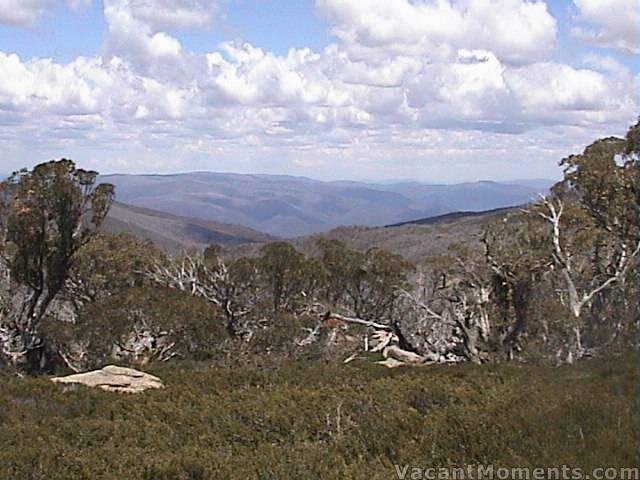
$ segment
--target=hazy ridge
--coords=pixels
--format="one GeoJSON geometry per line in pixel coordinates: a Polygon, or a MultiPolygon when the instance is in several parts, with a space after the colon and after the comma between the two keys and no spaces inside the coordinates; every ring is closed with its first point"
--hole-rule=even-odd
{"type": "Polygon", "coordinates": [[[191,249],[202,249],[211,244],[218,244],[226,246],[259,242],[267,242],[275,238],[245,227],[186,217],[181,217],[153,210],[128,205],[116,202],[111,208],[107,217],[102,227],[104,231],[111,233],[128,233],[142,239],[150,240],[158,246],[167,250],[178,253],[191,249]]]}
{"type": "Polygon", "coordinates": [[[244,226],[276,236],[288,237],[320,233],[345,225],[381,226],[401,223],[458,211],[476,212],[518,205],[526,203],[548,188],[554,182],[542,180],[503,183],[486,181],[448,185],[435,185],[416,182],[401,182],[382,185],[362,182],[325,182],[308,178],[282,175],[260,175],[195,172],[170,175],[105,175],[100,180],[115,184],[117,198],[120,202],[182,216],[244,226]]]}

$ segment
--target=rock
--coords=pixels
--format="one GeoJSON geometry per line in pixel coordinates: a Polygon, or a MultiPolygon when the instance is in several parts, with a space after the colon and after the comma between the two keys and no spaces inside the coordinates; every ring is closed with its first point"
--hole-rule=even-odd
{"type": "Polygon", "coordinates": [[[388,368],[394,368],[406,365],[405,363],[397,360],[393,358],[389,357],[382,361],[379,361],[375,363],[381,365],[382,365],[388,368]]]}
{"type": "Polygon", "coordinates": [[[149,389],[165,388],[162,382],[158,377],[133,369],[111,365],[98,370],[61,377],[56,377],[51,379],[53,382],[63,384],[81,384],[90,387],[97,387],[107,391],[126,393],[139,393],[149,389]]]}

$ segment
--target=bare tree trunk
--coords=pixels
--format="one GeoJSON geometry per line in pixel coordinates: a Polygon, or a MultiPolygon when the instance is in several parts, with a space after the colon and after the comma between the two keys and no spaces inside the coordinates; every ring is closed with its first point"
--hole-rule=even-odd
{"type": "Polygon", "coordinates": [[[574,327],[574,335],[575,341],[576,351],[578,358],[581,358],[584,354],[585,349],[583,348],[581,334],[581,330],[579,326],[575,326],[577,327],[574,327]]]}
{"type": "Polygon", "coordinates": [[[550,199],[543,197],[541,203],[546,209],[548,213],[538,212],[539,216],[551,224],[552,228],[553,260],[562,277],[568,299],[568,306],[575,322],[574,333],[576,354],[579,359],[586,351],[583,345],[581,335],[581,325],[583,308],[595,299],[599,293],[623,280],[637,257],[640,255],[640,242],[634,247],[630,247],[625,241],[618,246],[620,250],[617,262],[604,280],[599,281],[583,292],[579,292],[574,279],[575,274],[572,267],[573,260],[571,254],[563,247],[561,237],[561,221],[564,209],[563,203],[558,200],[557,205],[550,199]]]}
{"type": "Polygon", "coordinates": [[[20,372],[31,373],[43,370],[46,366],[45,341],[40,329],[41,316],[46,310],[50,303],[49,296],[31,290],[27,287],[16,287],[9,293],[10,297],[8,303],[0,314],[0,351],[10,366],[20,372]]]}

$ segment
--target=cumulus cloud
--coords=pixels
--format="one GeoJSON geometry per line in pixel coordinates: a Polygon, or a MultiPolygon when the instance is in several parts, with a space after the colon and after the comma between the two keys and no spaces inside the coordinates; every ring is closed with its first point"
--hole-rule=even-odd
{"type": "Polygon", "coordinates": [[[14,54],[7,55],[0,52],[0,108],[33,113],[42,111],[52,114],[71,115],[98,112],[99,104],[95,89],[100,87],[95,81],[107,77],[101,69],[98,60],[90,60],[79,58],[67,65],[56,64],[49,60],[34,60],[24,63],[14,54]]]}
{"type": "Polygon", "coordinates": [[[141,68],[146,73],[153,73],[153,68],[160,61],[165,63],[170,62],[176,63],[180,59],[182,47],[179,41],[167,33],[160,31],[155,31],[150,25],[139,18],[134,14],[132,2],[128,0],[104,0],[104,15],[107,26],[106,39],[104,49],[107,56],[125,58],[141,68]]]}
{"type": "Polygon", "coordinates": [[[24,116],[46,120],[76,123],[83,122],[82,117],[100,118],[100,123],[114,123],[131,124],[137,120],[154,121],[176,120],[183,117],[193,92],[188,87],[166,84],[149,77],[142,76],[131,69],[130,65],[117,58],[106,62],[99,58],[79,58],[65,65],[56,64],[48,60],[37,59],[24,62],[15,54],[7,55],[0,52],[0,110],[13,112],[24,116]]]}
{"type": "MultiPolygon", "coordinates": [[[[400,175],[419,170],[421,159],[435,162],[444,157],[460,161],[477,154],[502,162],[525,150],[531,155],[556,160],[572,147],[601,134],[604,127],[615,134],[636,116],[638,79],[626,67],[609,57],[592,55],[571,66],[548,56],[555,43],[555,22],[542,2],[519,0],[460,0],[375,2],[367,0],[318,0],[318,9],[330,19],[336,42],[319,51],[299,47],[281,56],[244,42],[225,42],[213,51],[201,54],[187,51],[165,27],[200,27],[211,20],[216,3],[197,0],[159,0],[153,13],[150,0],[104,0],[105,42],[99,56],[77,59],[64,64],[45,59],[26,60],[0,52],[0,124],[11,126],[0,131],[0,138],[9,151],[23,147],[45,152],[72,149],[92,155],[105,151],[122,163],[126,157],[158,162],[154,155],[173,158],[166,169],[191,169],[213,157],[230,165],[239,158],[258,161],[279,158],[293,168],[311,167],[336,174],[351,165],[385,166],[400,175]],[[174,6],[180,13],[170,20],[165,16],[174,6]],[[393,163],[407,162],[406,168],[393,163]]],[[[203,163],[198,168],[230,168],[203,163]]]]}
{"type": "Polygon", "coordinates": [[[634,86],[630,78],[624,79],[609,76],[606,72],[589,69],[578,69],[567,65],[552,63],[542,63],[509,72],[507,78],[508,82],[515,94],[521,117],[535,125],[563,125],[586,126],[603,125],[608,122],[614,124],[625,118],[632,121],[637,108],[633,94],[634,86]]]}
{"type": "Polygon", "coordinates": [[[591,26],[573,26],[572,33],[576,36],[600,46],[614,48],[636,54],[640,53],[640,3],[636,0],[573,0],[579,12],[579,18],[591,26]]]}
{"type": "Polygon", "coordinates": [[[556,23],[543,1],[513,0],[404,0],[384,1],[370,0],[316,0],[317,9],[328,18],[332,25],[332,34],[359,53],[364,48],[397,53],[408,52],[437,58],[462,48],[479,48],[492,51],[503,61],[525,63],[544,58],[555,45],[556,23]]]}

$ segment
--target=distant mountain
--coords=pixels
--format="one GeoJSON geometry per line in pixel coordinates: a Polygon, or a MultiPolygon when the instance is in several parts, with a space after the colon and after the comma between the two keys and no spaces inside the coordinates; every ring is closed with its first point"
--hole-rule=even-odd
{"type": "MultiPolygon", "coordinates": [[[[411,262],[418,263],[424,261],[427,257],[446,253],[451,242],[460,242],[480,249],[483,231],[485,226],[506,216],[518,208],[502,208],[483,212],[456,212],[398,225],[391,225],[383,227],[370,227],[354,226],[337,228],[321,234],[299,237],[287,240],[299,250],[308,255],[314,255],[318,253],[317,240],[321,238],[329,238],[343,241],[349,247],[363,252],[371,248],[382,248],[400,255],[411,262]]],[[[262,244],[244,244],[227,249],[227,255],[232,258],[243,256],[258,256],[262,244]]]]}
{"type": "Polygon", "coordinates": [[[307,178],[282,175],[250,175],[221,173],[195,172],[175,175],[106,175],[99,180],[115,184],[117,200],[128,204],[149,208],[177,215],[245,226],[274,235],[288,237],[322,232],[344,225],[382,226],[459,211],[481,211],[523,204],[533,199],[553,182],[531,186],[518,183],[479,182],[448,185],[432,185],[415,182],[403,182],[382,185],[358,182],[324,182],[307,178]]]}
{"type": "Polygon", "coordinates": [[[116,202],[112,206],[102,228],[105,232],[114,233],[128,233],[142,239],[150,240],[160,247],[176,253],[191,249],[202,249],[213,243],[228,246],[233,246],[241,244],[273,241],[274,237],[256,231],[249,228],[198,219],[177,216],[153,210],[131,206],[116,202]]]}
{"type": "Polygon", "coordinates": [[[557,181],[546,179],[522,179],[518,180],[514,180],[504,183],[510,183],[508,184],[527,186],[532,188],[541,189],[548,189],[556,183],[557,181]]]}

